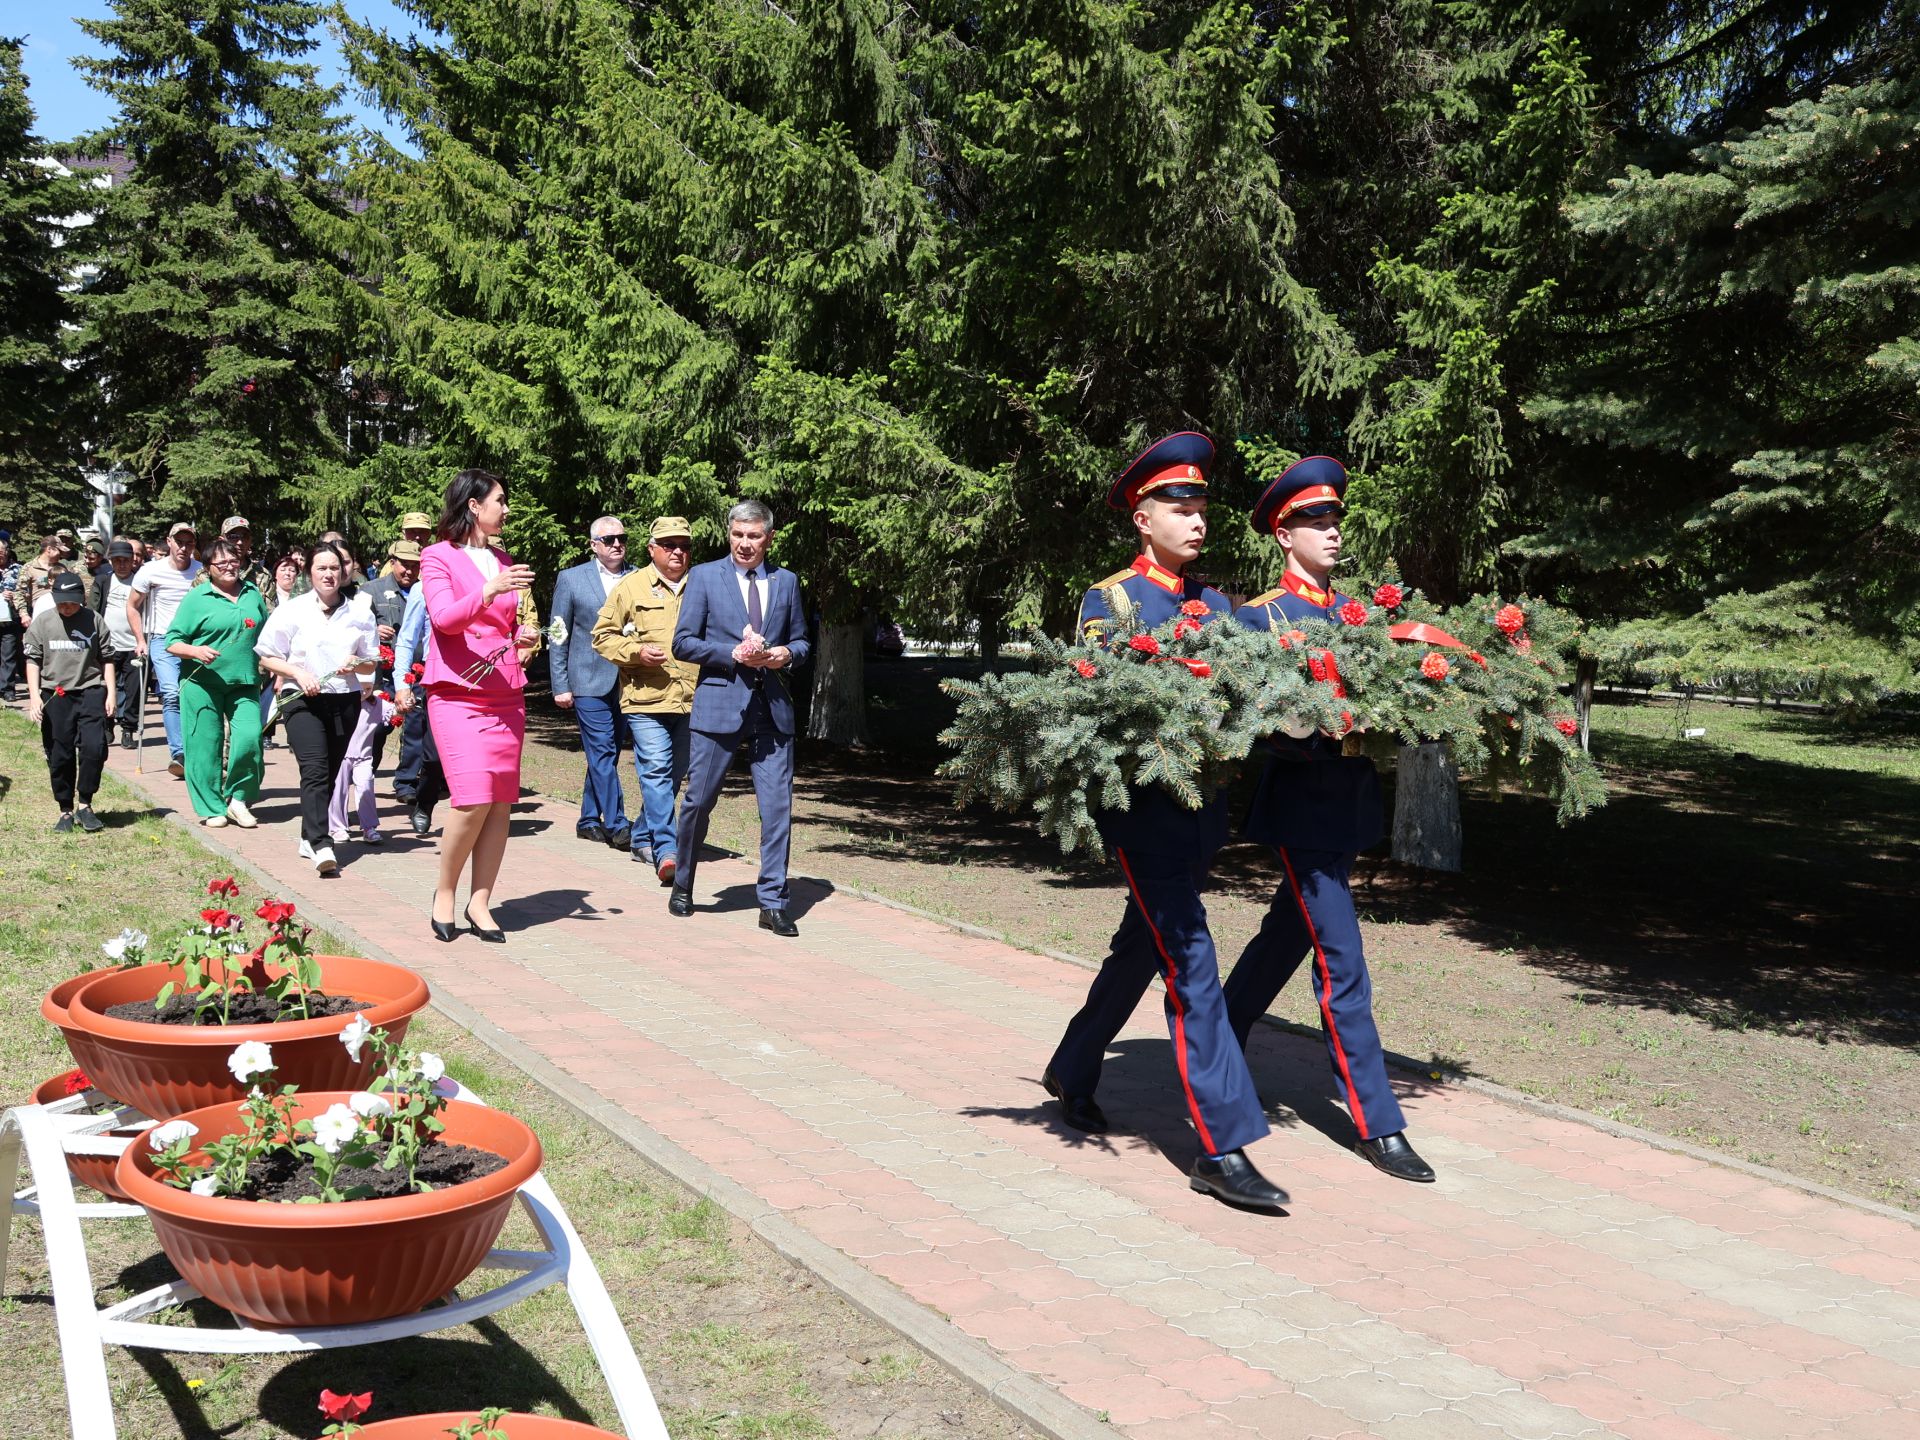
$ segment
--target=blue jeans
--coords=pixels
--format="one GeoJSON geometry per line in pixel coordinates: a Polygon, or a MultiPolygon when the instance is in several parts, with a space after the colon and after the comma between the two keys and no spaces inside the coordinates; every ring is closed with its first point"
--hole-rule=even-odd
{"type": "Polygon", "coordinates": [[[167,652],[163,636],[148,636],[148,657],[161,698],[163,723],[170,759],[179,760],[183,755],[183,731],[180,713],[179,693],[181,666],[181,658],[167,652]]]}
{"type": "Polygon", "coordinates": [[[631,832],[631,850],[650,853],[656,863],[676,853],[675,826],[675,797],[686,776],[689,762],[690,715],[659,713],[631,713],[626,716],[633,745],[635,767],[642,794],[642,816],[631,832]]]}
{"type": "Polygon", "coordinates": [[[573,708],[586,761],[586,769],[578,828],[597,824],[609,832],[628,828],[623,791],[620,783],[617,696],[590,696],[576,693],[573,708]]]}

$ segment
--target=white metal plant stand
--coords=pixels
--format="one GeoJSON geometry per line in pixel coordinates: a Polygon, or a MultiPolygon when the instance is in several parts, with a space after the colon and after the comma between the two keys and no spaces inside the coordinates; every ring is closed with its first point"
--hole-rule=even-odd
{"type": "MultiPolygon", "coordinates": [[[[480,1268],[518,1272],[508,1283],[466,1298],[450,1294],[445,1304],[402,1317],[350,1326],[303,1329],[260,1329],[235,1316],[233,1329],[150,1323],[148,1317],[199,1297],[194,1287],[179,1279],[104,1309],[97,1308],[81,1223],[88,1220],[144,1216],[141,1206],[118,1202],[83,1203],[77,1199],[66,1163],[67,1153],[118,1155],[131,1140],[104,1133],[116,1128],[149,1127],[153,1122],[127,1109],[116,1115],[92,1115],[87,1108],[97,1098],[90,1093],[52,1103],[14,1107],[0,1116],[0,1186],[14,1197],[0,1243],[0,1286],[3,1291],[13,1214],[36,1214],[41,1218],[74,1440],[116,1440],[104,1351],[107,1345],[210,1354],[293,1353],[384,1343],[463,1325],[499,1311],[553,1284],[564,1285],[598,1362],[629,1440],[669,1440],[650,1386],[603,1283],[557,1197],[539,1172],[517,1194],[546,1248],[527,1251],[493,1249],[480,1268]],[[23,1147],[36,1183],[15,1192],[23,1147]]],[[[481,1103],[473,1093],[456,1085],[453,1098],[481,1103]]]]}

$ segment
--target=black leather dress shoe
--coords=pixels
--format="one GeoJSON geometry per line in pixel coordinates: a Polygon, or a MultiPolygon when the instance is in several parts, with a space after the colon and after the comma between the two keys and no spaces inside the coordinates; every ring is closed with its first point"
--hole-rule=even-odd
{"type": "Polygon", "coordinates": [[[433,935],[438,941],[450,943],[457,938],[458,931],[457,922],[441,922],[430,917],[430,923],[433,935]]]}
{"type": "Polygon", "coordinates": [[[416,836],[424,838],[429,834],[431,827],[431,817],[427,812],[416,807],[409,812],[409,821],[412,831],[416,836]]]}
{"type": "Polygon", "coordinates": [[[1072,1128],[1091,1134],[1104,1134],[1108,1129],[1108,1120],[1092,1096],[1068,1096],[1052,1071],[1048,1069],[1043,1074],[1041,1083],[1048,1093],[1060,1103],[1063,1120],[1072,1128]]]}
{"type": "Polygon", "coordinates": [[[1190,1186],[1195,1192],[1210,1193],[1217,1198],[1236,1207],[1279,1215],[1290,1199],[1288,1194],[1263,1176],[1242,1151],[1236,1150],[1223,1155],[1216,1162],[1203,1155],[1196,1158],[1190,1174],[1190,1186]]]}
{"type": "Polygon", "coordinates": [[[675,886],[670,891],[668,910],[671,915],[688,918],[694,912],[690,890],[675,886]]]}
{"type": "Polygon", "coordinates": [[[498,928],[483,928],[474,921],[469,910],[463,912],[468,930],[483,942],[503,944],[507,941],[505,932],[498,928]]]}
{"type": "Polygon", "coordinates": [[[608,837],[605,829],[596,823],[577,827],[576,836],[581,840],[599,843],[606,843],[608,837]]]}
{"type": "Polygon", "coordinates": [[[761,928],[787,938],[797,937],[799,932],[795,924],[782,908],[775,907],[767,908],[762,907],[758,923],[761,928]]]}
{"type": "Polygon", "coordinates": [[[1418,1183],[1430,1183],[1436,1180],[1435,1172],[1412,1147],[1402,1131],[1392,1134],[1359,1141],[1354,1148],[1378,1169],[1394,1177],[1418,1183]]]}
{"type": "Polygon", "coordinates": [[[613,848],[624,851],[629,848],[630,836],[630,830],[627,826],[606,830],[606,842],[613,848]]]}

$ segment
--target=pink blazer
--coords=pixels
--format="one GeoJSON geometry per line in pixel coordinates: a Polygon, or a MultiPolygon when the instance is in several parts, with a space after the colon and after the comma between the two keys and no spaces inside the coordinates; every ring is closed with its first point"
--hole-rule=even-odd
{"type": "MultiPolygon", "coordinates": [[[[421,556],[420,578],[432,631],[422,678],[424,685],[441,684],[478,691],[522,690],[527,682],[512,641],[517,629],[518,592],[506,590],[489,604],[481,603],[485,580],[478,567],[459,547],[444,541],[430,545],[421,556]],[[504,652],[494,660],[494,669],[477,683],[462,679],[462,673],[505,646],[504,652]]],[[[512,563],[506,553],[494,547],[493,552],[503,567],[512,563]]]]}

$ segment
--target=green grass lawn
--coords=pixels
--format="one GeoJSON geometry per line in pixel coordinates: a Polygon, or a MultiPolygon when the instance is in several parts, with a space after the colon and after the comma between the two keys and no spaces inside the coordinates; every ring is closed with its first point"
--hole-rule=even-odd
{"type": "MultiPolygon", "coordinates": [[[[730,1216],[660,1177],[633,1153],[430,1010],[411,1034],[447,1057],[452,1075],[536,1127],[545,1149],[545,1170],[607,1282],[675,1436],[779,1440],[877,1432],[891,1414],[916,1417],[915,1431],[1004,1437],[1025,1434],[1009,1417],[763,1247],[730,1216]]],[[[110,1350],[110,1385],[122,1440],[179,1436],[255,1440],[317,1436],[319,1390],[375,1392],[373,1419],[494,1404],[613,1426],[617,1420],[569,1301],[556,1287],[477,1325],[401,1343],[308,1356],[235,1359],[110,1350]]],[[[188,832],[145,811],[128,789],[109,777],[95,806],[110,828],[97,835],[49,833],[54,813],[36,735],[17,713],[0,715],[0,1093],[24,1102],[37,1082],[72,1065],[58,1034],[38,1017],[39,997],[96,956],[99,941],[130,924],[158,937],[199,910],[208,878],[229,871],[188,832]]],[[[51,1440],[68,1434],[62,1374],[38,1221],[18,1219],[0,1315],[0,1344],[9,1354],[0,1400],[11,1440],[51,1440]]],[[[144,1220],[92,1222],[87,1229],[98,1303],[111,1303],[173,1278],[144,1220]]],[[[501,1244],[532,1249],[538,1239],[517,1210],[501,1244]]],[[[202,1301],[175,1315],[213,1326],[228,1323],[223,1313],[202,1301]]],[[[244,911],[258,903],[262,887],[242,871],[244,911]]]]}

